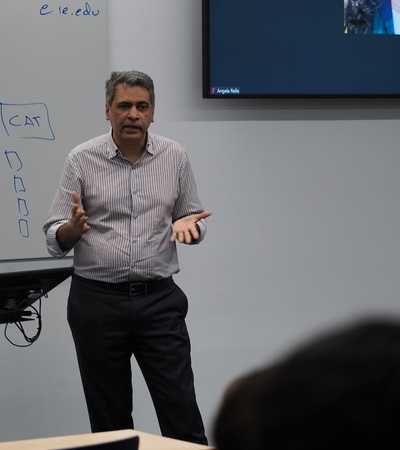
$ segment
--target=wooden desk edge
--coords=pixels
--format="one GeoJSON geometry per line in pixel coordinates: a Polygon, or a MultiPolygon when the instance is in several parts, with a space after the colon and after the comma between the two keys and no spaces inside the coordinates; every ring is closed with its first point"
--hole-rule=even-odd
{"type": "Polygon", "coordinates": [[[114,440],[127,438],[131,436],[139,436],[139,450],[216,450],[212,447],[206,446],[173,439],[134,430],[127,429],[114,431],[65,436],[13,441],[4,442],[0,442],[0,450],[56,450],[67,447],[71,448],[86,445],[109,442],[114,440]]]}

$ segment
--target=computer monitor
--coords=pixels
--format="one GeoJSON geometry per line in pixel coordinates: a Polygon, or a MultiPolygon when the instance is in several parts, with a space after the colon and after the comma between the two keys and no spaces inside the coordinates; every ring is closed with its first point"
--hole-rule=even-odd
{"type": "Polygon", "coordinates": [[[58,267],[48,269],[3,273],[0,274],[0,324],[5,323],[20,322],[26,320],[30,320],[27,314],[24,314],[24,310],[61,283],[73,274],[73,267],[58,267]]]}

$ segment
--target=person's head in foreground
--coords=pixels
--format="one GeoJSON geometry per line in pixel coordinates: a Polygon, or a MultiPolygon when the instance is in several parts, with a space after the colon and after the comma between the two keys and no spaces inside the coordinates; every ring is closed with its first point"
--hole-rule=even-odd
{"type": "Polygon", "coordinates": [[[387,448],[398,440],[400,421],[400,322],[383,319],[373,319],[358,322],[327,334],[301,347],[274,365],[248,374],[234,381],[226,390],[214,424],[214,436],[218,450],[314,450],[340,449],[387,448]]]}

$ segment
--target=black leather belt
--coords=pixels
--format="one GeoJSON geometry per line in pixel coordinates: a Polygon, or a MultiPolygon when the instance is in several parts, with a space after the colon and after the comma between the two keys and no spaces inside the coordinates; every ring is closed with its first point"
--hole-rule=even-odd
{"type": "Polygon", "coordinates": [[[160,289],[172,283],[173,281],[172,277],[161,279],[141,281],[136,281],[117,283],[112,283],[104,282],[96,280],[89,279],[73,274],[73,277],[84,282],[100,287],[104,289],[116,292],[121,292],[129,295],[133,295],[146,294],[160,289]]]}

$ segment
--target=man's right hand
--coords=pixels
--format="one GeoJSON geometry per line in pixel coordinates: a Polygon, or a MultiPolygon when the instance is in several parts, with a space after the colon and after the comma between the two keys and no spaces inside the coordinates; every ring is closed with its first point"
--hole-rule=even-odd
{"type": "Polygon", "coordinates": [[[81,237],[81,236],[91,228],[87,222],[88,218],[85,211],[82,206],[79,196],[76,192],[72,192],[73,201],[72,214],[71,219],[60,227],[57,232],[57,240],[59,244],[61,249],[65,251],[71,249],[81,237]]]}

